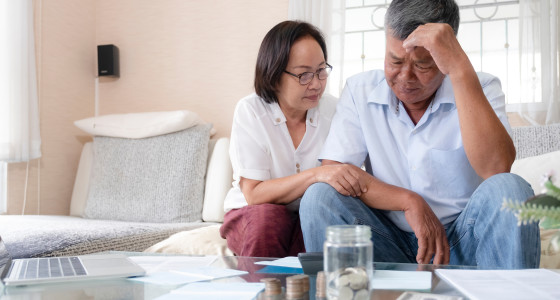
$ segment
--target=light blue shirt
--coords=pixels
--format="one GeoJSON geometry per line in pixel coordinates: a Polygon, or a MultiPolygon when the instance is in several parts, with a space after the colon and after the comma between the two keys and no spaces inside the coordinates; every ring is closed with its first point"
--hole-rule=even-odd
{"type": "MultiPolygon", "coordinates": [[[[463,145],[453,90],[450,80],[447,76],[437,91],[434,100],[416,126],[407,114],[403,105],[396,97],[388,85],[382,70],[363,72],[348,79],[336,109],[329,134],[319,158],[361,166],[365,164],[366,170],[381,181],[416,192],[425,199],[444,226],[453,221],[464,208],[473,192],[483,180],[476,173],[468,161],[463,145]]],[[[484,73],[477,73],[485,94],[496,114],[507,130],[511,132],[505,109],[505,98],[498,78],[484,73]]],[[[402,230],[412,231],[401,211],[386,211],[387,216],[402,230]]]]}

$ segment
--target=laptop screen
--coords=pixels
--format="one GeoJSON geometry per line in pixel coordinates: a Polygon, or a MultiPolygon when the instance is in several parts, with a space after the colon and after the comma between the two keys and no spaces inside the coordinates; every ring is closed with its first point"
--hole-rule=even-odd
{"type": "Polygon", "coordinates": [[[6,274],[11,266],[11,256],[7,250],[3,241],[1,237],[0,238],[0,279],[4,278],[6,274]]]}

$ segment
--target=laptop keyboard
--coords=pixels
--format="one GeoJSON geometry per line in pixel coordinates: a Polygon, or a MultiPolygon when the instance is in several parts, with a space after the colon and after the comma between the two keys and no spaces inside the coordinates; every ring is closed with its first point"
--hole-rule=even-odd
{"type": "Polygon", "coordinates": [[[57,258],[41,258],[27,259],[22,262],[22,266],[18,275],[18,278],[23,279],[48,278],[53,277],[82,276],[87,274],[83,265],[78,257],[61,257],[57,258]]]}

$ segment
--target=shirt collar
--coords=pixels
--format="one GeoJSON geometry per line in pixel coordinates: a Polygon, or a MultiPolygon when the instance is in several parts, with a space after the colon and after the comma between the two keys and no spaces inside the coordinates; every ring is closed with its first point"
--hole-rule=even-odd
{"type": "MultiPolygon", "coordinates": [[[[273,122],[274,125],[279,125],[286,122],[286,118],[277,102],[275,102],[270,105],[272,114],[273,122]]],[[[318,106],[308,110],[306,116],[306,123],[309,124],[314,127],[317,127],[318,123],[319,111],[319,106],[318,106]]]]}
{"type": "MultiPolygon", "coordinates": [[[[399,109],[399,101],[387,83],[384,77],[383,81],[379,82],[375,88],[369,93],[367,101],[369,103],[374,103],[384,105],[388,105],[391,112],[398,115],[399,109]]],[[[448,111],[455,108],[455,102],[453,90],[449,77],[446,75],[441,85],[438,89],[431,105],[430,113],[437,111],[441,106],[448,111]]]]}

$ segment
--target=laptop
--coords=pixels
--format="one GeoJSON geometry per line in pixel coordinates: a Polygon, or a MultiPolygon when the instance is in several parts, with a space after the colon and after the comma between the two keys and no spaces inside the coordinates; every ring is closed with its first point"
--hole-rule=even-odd
{"type": "Polygon", "coordinates": [[[127,277],[141,276],[145,275],[145,270],[137,264],[124,255],[118,254],[82,255],[78,256],[58,257],[14,259],[7,250],[0,235],[0,280],[7,286],[29,285],[34,284],[57,282],[63,282],[96,279],[122,278],[127,277]]]}

